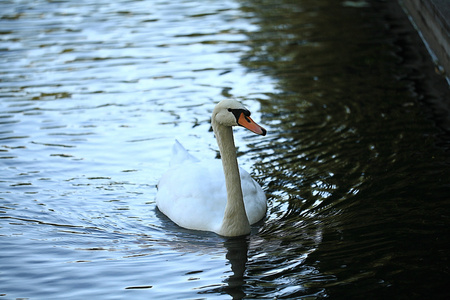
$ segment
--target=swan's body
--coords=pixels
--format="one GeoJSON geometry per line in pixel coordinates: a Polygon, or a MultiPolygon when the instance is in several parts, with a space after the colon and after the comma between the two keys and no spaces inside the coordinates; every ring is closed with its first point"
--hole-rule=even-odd
{"type": "Polygon", "coordinates": [[[174,146],[170,169],[164,174],[159,183],[156,201],[158,208],[167,216],[178,225],[184,228],[207,231],[211,231],[224,236],[238,236],[250,233],[250,225],[255,223],[264,217],[266,210],[266,198],[262,189],[250,176],[246,171],[238,167],[232,130],[231,126],[240,125],[246,127],[255,133],[265,135],[266,131],[250,119],[250,113],[238,102],[234,100],[224,100],[217,105],[213,112],[211,123],[217,139],[222,159],[222,163],[218,160],[201,161],[191,155],[177,142],[174,146]]]}

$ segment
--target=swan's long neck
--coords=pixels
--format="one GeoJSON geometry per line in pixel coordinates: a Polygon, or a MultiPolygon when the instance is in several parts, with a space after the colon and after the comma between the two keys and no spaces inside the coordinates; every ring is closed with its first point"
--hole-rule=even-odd
{"type": "Polygon", "coordinates": [[[250,226],[245,209],[238,165],[236,151],[233,136],[233,132],[231,127],[225,126],[218,124],[213,119],[212,123],[213,129],[215,133],[221,156],[225,177],[227,196],[227,203],[221,228],[218,233],[225,236],[235,236],[244,235],[250,233],[250,226]]]}

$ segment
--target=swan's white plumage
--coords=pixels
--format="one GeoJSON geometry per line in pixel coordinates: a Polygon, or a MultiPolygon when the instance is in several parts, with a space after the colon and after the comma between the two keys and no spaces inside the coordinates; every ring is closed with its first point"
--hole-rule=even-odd
{"type": "MultiPolygon", "coordinates": [[[[164,174],[158,184],[158,190],[156,201],[158,208],[167,216],[178,225],[185,228],[220,233],[223,218],[227,201],[227,194],[223,167],[220,160],[214,159],[201,161],[190,154],[177,140],[172,148],[172,157],[169,170],[164,174]]],[[[262,189],[244,169],[239,168],[245,209],[250,224],[254,224],[265,216],[266,209],[266,198],[262,189]]]]}

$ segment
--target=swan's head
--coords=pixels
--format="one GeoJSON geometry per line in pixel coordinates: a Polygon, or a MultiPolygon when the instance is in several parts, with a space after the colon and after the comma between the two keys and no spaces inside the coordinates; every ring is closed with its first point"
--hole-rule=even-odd
{"type": "Polygon", "coordinates": [[[250,117],[250,111],[245,108],[241,103],[233,99],[226,99],[218,103],[214,109],[212,117],[213,121],[223,126],[242,126],[257,134],[266,135],[266,130],[253,121],[250,117]]]}

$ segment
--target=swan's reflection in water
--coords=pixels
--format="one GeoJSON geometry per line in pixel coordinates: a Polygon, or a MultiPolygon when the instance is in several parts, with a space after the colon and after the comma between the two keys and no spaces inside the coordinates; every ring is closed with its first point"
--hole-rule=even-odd
{"type": "MultiPolygon", "coordinates": [[[[161,213],[157,211],[156,215],[160,221],[161,239],[152,239],[153,243],[161,244],[165,249],[170,248],[175,251],[170,255],[173,259],[172,265],[179,259],[179,269],[191,269],[185,273],[185,277],[173,281],[177,283],[195,280],[196,284],[190,289],[200,295],[211,294],[229,295],[232,299],[255,298],[267,297],[271,298],[289,294],[307,295],[306,294],[324,295],[325,290],[316,283],[322,279],[333,280],[329,275],[323,274],[308,261],[309,256],[317,250],[322,240],[322,228],[319,222],[306,222],[293,224],[289,227],[279,224],[284,224],[285,220],[279,220],[267,219],[253,226],[251,235],[246,236],[227,238],[208,232],[188,230],[177,226],[161,213]],[[296,238],[292,238],[294,231],[296,238]],[[204,262],[198,266],[199,261],[204,262]],[[209,256],[209,260],[204,257],[209,256]]],[[[174,269],[174,277],[179,276],[174,269]]],[[[154,290],[159,287],[155,283],[154,290]]]]}
{"type": "Polygon", "coordinates": [[[223,244],[227,250],[226,257],[230,264],[232,273],[229,277],[223,281],[227,284],[223,289],[224,292],[230,295],[234,299],[241,299],[247,295],[244,290],[244,286],[246,282],[244,276],[245,276],[247,260],[248,260],[248,251],[249,241],[247,237],[238,237],[236,238],[230,238],[226,240],[223,244]]]}

